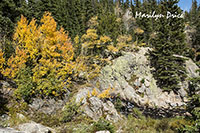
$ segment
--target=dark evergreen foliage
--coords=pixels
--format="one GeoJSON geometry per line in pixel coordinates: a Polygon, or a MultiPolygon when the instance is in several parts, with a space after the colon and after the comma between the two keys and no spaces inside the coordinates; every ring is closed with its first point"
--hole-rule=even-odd
{"type": "MultiPolygon", "coordinates": [[[[182,81],[186,76],[186,74],[184,64],[184,59],[173,55],[182,55],[185,49],[184,36],[184,26],[183,19],[181,18],[174,18],[170,17],[172,18],[163,18],[158,20],[158,26],[156,30],[156,36],[153,40],[153,50],[151,53],[151,65],[155,67],[154,76],[157,80],[158,85],[164,90],[169,91],[173,90],[176,92],[180,87],[180,81],[182,81]]],[[[162,12],[162,14],[167,14],[167,10],[168,11],[174,14],[179,13],[179,14],[182,12],[180,8],[176,5],[178,2],[178,0],[163,0],[161,3],[160,8],[160,12],[162,12]]]]}

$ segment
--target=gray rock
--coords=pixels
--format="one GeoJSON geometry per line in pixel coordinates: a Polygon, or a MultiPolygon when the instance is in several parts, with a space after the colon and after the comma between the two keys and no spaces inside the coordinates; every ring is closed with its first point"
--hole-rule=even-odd
{"type": "Polygon", "coordinates": [[[134,85],[138,87],[139,85],[140,87],[141,82],[140,84],[140,79],[136,79],[136,82],[135,80],[134,85]]]}
{"type": "Polygon", "coordinates": [[[138,90],[139,93],[144,93],[146,89],[146,87],[143,83],[142,85],[138,90]]]}
{"type": "MultiPolygon", "coordinates": [[[[114,106],[112,102],[108,101],[103,102],[100,98],[96,97],[97,96],[88,97],[88,93],[91,93],[93,89],[89,87],[85,87],[87,88],[80,89],[76,96],[76,101],[77,103],[82,102],[82,108],[86,114],[90,117],[95,120],[97,120],[103,116],[104,115],[105,115],[107,120],[113,121],[116,122],[121,119],[121,118],[114,106]]],[[[98,88],[97,91],[99,91],[98,88]]]]}
{"type": "Polygon", "coordinates": [[[135,19],[133,18],[133,14],[131,10],[132,9],[126,9],[125,13],[124,14],[122,19],[124,23],[124,25],[127,31],[129,31],[131,27],[133,27],[135,24],[135,19]]]}
{"type": "Polygon", "coordinates": [[[17,113],[17,117],[22,120],[25,120],[26,118],[23,114],[17,113]]]}
{"type": "Polygon", "coordinates": [[[13,87],[6,81],[0,81],[0,90],[2,94],[8,96],[12,96],[13,92],[13,88],[12,90],[13,87]]]}
{"type": "Polygon", "coordinates": [[[189,26],[186,26],[184,31],[186,35],[186,42],[188,46],[191,46],[193,41],[194,36],[196,32],[195,28],[188,25],[189,26]]]}
{"type": "Polygon", "coordinates": [[[107,131],[98,131],[95,133],[110,133],[110,132],[106,130],[107,131]]]}
{"type": "MultiPolygon", "coordinates": [[[[88,95],[88,91],[89,92],[91,93],[93,89],[89,87],[84,87],[86,88],[81,88],[79,92],[77,93],[76,98],[76,103],[82,102],[80,103],[85,104],[87,102],[86,99],[88,95]]],[[[97,89],[96,88],[96,90],[97,90],[97,89]]]]}
{"type": "Polygon", "coordinates": [[[46,127],[40,124],[33,122],[28,122],[30,123],[25,123],[18,126],[17,125],[17,129],[19,129],[21,131],[28,133],[54,133],[56,132],[52,129],[48,127],[46,127]]]}
{"type": "MultiPolygon", "coordinates": [[[[176,106],[186,105],[182,99],[186,94],[185,88],[180,90],[180,95],[175,99],[176,95],[172,93],[168,94],[164,93],[156,84],[156,80],[154,79],[152,74],[151,72],[152,68],[150,68],[150,62],[147,58],[146,54],[150,48],[139,48],[141,49],[137,52],[133,53],[128,52],[124,55],[114,60],[113,61],[113,65],[108,65],[103,68],[99,77],[98,80],[100,84],[100,90],[103,90],[109,87],[111,87],[115,88],[114,94],[119,95],[122,99],[130,101],[142,106],[149,104],[147,105],[151,107],[166,108],[172,108],[176,106]],[[137,77],[133,82],[131,78],[132,76],[137,77]]],[[[188,64],[192,70],[194,69],[192,62],[188,63],[188,64]]],[[[187,85],[184,86],[187,87],[187,85]]],[[[194,73],[193,71],[191,72],[194,73]]]]}
{"type": "Polygon", "coordinates": [[[200,74],[196,72],[199,68],[198,67],[192,60],[188,58],[188,61],[187,59],[185,65],[186,63],[186,69],[188,73],[188,76],[191,77],[198,77],[199,75],[200,74]]]}
{"type": "Polygon", "coordinates": [[[57,110],[58,110],[62,109],[66,102],[67,102],[67,98],[68,97],[64,98],[64,100],[47,99],[46,100],[38,98],[34,98],[32,103],[28,105],[30,106],[28,107],[30,107],[35,110],[46,114],[55,114],[57,110]]]}
{"type": "Polygon", "coordinates": [[[0,126],[0,133],[29,133],[27,132],[18,131],[12,128],[6,127],[8,128],[1,128],[0,126]]]}

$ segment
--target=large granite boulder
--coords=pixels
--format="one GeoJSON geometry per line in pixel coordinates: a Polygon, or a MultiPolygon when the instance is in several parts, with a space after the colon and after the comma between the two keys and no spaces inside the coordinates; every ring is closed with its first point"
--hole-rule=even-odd
{"type": "MultiPolygon", "coordinates": [[[[137,105],[142,106],[148,105],[149,107],[168,108],[173,108],[179,106],[185,105],[184,99],[185,101],[186,99],[186,90],[188,86],[187,82],[183,82],[182,85],[183,86],[180,90],[178,95],[173,92],[168,93],[163,91],[156,85],[156,81],[153,77],[152,72],[151,74],[152,69],[150,66],[150,62],[147,57],[146,55],[149,49],[150,48],[140,48],[139,52],[133,53],[127,53],[124,55],[114,60],[112,65],[108,65],[103,68],[97,82],[100,86],[101,91],[109,87],[111,87],[115,88],[114,94],[119,96],[124,100],[130,101],[137,104],[137,105]]],[[[198,68],[191,60],[187,60],[189,61],[186,61],[186,65],[188,73],[188,76],[195,76],[199,75],[194,71],[198,68]]]]}

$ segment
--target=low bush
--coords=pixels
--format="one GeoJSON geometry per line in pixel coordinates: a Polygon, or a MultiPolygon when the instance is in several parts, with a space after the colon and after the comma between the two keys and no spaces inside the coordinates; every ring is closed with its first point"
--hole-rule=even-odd
{"type": "Polygon", "coordinates": [[[94,123],[93,128],[93,132],[99,131],[106,130],[110,131],[110,133],[114,133],[115,132],[115,128],[113,124],[103,118],[101,118],[96,122],[94,123]]]}
{"type": "Polygon", "coordinates": [[[74,118],[75,120],[75,117],[81,114],[80,106],[81,105],[77,103],[73,100],[72,100],[66,104],[63,111],[62,112],[61,118],[60,121],[63,122],[69,122],[73,120],[74,118]]]}

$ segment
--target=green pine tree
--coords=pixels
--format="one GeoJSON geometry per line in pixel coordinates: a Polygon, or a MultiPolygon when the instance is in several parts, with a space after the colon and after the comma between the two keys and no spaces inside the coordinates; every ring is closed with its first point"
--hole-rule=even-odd
{"type": "MultiPolygon", "coordinates": [[[[172,18],[161,18],[158,20],[158,26],[156,30],[156,36],[153,40],[153,51],[150,52],[151,61],[152,67],[153,65],[155,69],[154,74],[154,76],[157,80],[158,85],[164,90],[166,91],[170,91],[172,90],[176,92],[180,88],[179,83],[186,77],[186,73],[184,65],[184,59],[173,55],[182,55],[185,49],[184,34],[184,22],[182,18],[174,18],[170,17],[172,18]]],[[[162,1],[161,2],[160,9],[160,13],[165,14],[169,11],[173,14],[181,14],[182,10],[177,6],[178,0],[164,0],[162,1]]]]}
{"type": "Polygon", "coordinates": [[[198,9],[197,0],[192,0],[192,5],[191,9],[189,13],[191,25],[196,25],[198,20],[198,16],[197,18],[198,13],[198,9]]]}
{"type": "Polygon", "coordinates": [[[14,28],[17,22],[20,18],[20,14],[21,15],[27,16],[28,12],[27,4],[26,0],[4,0],[0,1],[0,48],[5,52],[4,56],[7,58],[8,58],[13,54],[14,50],[12,43],[13,31],[14,33],[15,28],[14,28]]]}
{"type": "MultiPolygon", "coordinates": [[[[189,118],[193,121],[194,121],[192,125],[185,125],[185,128],[181,130],[183,131],[181,132],[193,133],[200,132],[200,92],[199,94],[200,88],[200,77],[195,77],[197,78],[193,78],[190,80],[189,89],[189,97],[190,101],[188,102],[187,107],[188,112],[191,112],[189,113],[193,115],[189,118]]],[[[198,70],[199,71],[200,73],[200,70],[198,70]]]]}

